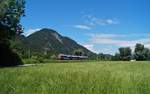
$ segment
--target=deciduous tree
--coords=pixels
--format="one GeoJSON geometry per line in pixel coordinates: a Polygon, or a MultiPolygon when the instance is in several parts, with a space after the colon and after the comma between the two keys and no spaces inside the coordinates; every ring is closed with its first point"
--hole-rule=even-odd
{"type": "Polygon", "coordinates": [[[25,5],[24,7],[25,1],[23,0],[0,0],[0,53],[1,51],[0,56],[0,66],[8,66],[17,65],[21,63],[21,60],[18,55],[13,52],[9,47],[9,40],[13,38],[14,36],[19,34],[22,33],[23,30],[21,25],[20,22],[21,17],[24,15],[24,11],[25,5]]]}
{"type": "Polygon", "coordinates": [[[119,48],[120,59],[123,60],[127,60],[127,61],[131,60],[132,55],[132,51],[130,47],[123,47],[119,48]]]}

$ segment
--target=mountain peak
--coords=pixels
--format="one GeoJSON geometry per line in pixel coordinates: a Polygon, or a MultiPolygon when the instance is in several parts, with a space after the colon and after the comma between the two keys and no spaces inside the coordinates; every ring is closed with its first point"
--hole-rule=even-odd
{"type": "Polygon", "coordinates": [[[44,28],[39,31],[41,32],[46,32],[57,33],[55,30],[46,28],[44,28]]]}
{"type": "Polygon", "coordinates": [[[27,37],[26,38],[28,44],[29,42],[28,46],[32,49],[36,49],[34,50],[42,52],[52,51],[56,51],[60,53],[69,54],[73,54],[74,52],[74,50],[78,49],[82,49],[85,53],[89,53],[91,54],[93,53],[84,47],[78,44],[78,43],[71,39],[71,38],[60,35],[58,32],[52,29],[45,28],[43,29],[42,29],[34,33],[27,37]]]}

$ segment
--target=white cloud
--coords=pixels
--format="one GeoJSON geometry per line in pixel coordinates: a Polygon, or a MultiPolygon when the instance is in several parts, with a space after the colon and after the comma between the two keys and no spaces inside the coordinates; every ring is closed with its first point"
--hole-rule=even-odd
{"type": "Polygon", "coordinates": [[[83,14],[83,18],[84,18],[82,23],[81,24],[73,25],[70,26],[78,29],[86,30],[90,30],[95,27],[98,26],[103,26],[112,25],[119,24],[119,21],[115,18],[109,18],[103,19],[105,18],[100,18],[90,15],[85,15],[85,13],[84,12],[80,12],[83,14]]]}
{"type": "Polygon", "coordinates": [[[117,20],[113,19],[106,19],[106,23],[109,24],[118,24],[119,22],[117,20]]]}
{"type": "Polygon", "coordinates": [[[83,18],[84,18],[82,23],[81,24],[73,25],[74,28],[82,29],[83,30],[90,30],[96,26],[101,26],[114,25],[119,24],[119,21],[115,18],[109,18],[103,19],[105,18],[100,18],[90,15],[85,15],[83,11],[82,15],[83,13],[83,18]]]}
{"type": "Polygon", "coordinates": [[[116,20],[112,19],[104,19],[96,18],[92,18],[91,21],[97,25],[106,26],[104,25],[109,25],[118,24],[118,22],[116,20]]]}
{"type": "Polygon", "coordinates": [[[117,49],[115,49],[111,46],[110,46],[103,48],[99,48],[99,50],[97,50],[97,54],[98,53],[111,54],[114,55],[117,51],[117,49]]]}
{"type": "Polygon", "coordinates": [[[136,43],[141,43],[145,45],[145,47],[150,48],[150,38],[146,36],[148,35],[146,34],[130,34],[130,37],[129,34],[109,34],[101,33],[93,34],[95,33],[91,33],[87,35],[90,36],[90,40],[87,45],[86,43],[84,46],[85,47],[90,50],[96,53],[114,54],[116,53],[119,47],[131,47],[132,50],[134,50],[136,43]]]}
{"type": "Polygon", "coordinates": [[[102,33],[96,34],[92,33],[90,34],[89,35],[89,36],[97,38],[102,38],[106,39],[106,38],[110,39],[115,38],[120,38],[128,36],[124,34],[108,34],[102,33]]]}
{"type": "Polygon", "coordinates": [[[36,29],[30,29],[24,32],[24,35],[27,36],[28,36],[37,31],[42,30],[38,28],[36,29]]]}
{"type": "Polygon", "coordinates": [[[74,25],[75,28],[86,30],[90,30],[92,28],[90,26],[86,25],[74,25]]]}
{"type": "Polygon", "coordinates": [[[83,17],[87,20],[86,23],[87,21],[90,26],[92,22],[92,25],[98,25],[102,26],[111,25],[119,24],[119,21],[115,18],[105,18],[107,19],[100,18],[90,15],[84,15],[83,17]]]}
{"type": "Polygon", "coordinates": [[[94,45],[92,44],[83,44],[84,47],[91,51],[95,52],[94,47],[94,45]]]}
{"type": "Polygon", "coordinates": [[[150,48],[150,44],[145,44],[145,47],[150,48]]]}
{"type": "Polygon", "coordinates": [[[97,45],[95,44],[83,44],[84,47],[93,52],[98,54],[101,53],[109,54],[113,54],[117,51],[115,50],[114,49],[112,46],[105,47],[103,48],[104,47],[100,48],[94,47],[97,45]]]}
{"type": "Polygon", "coordinates": [[[99,44],[110,45],[122,47],[128,46],[132,47],[136,45],[136,43],[140,43],[145,44],[145,45],[150,47],[150,38],[143,38],[132,40],[131,39],[127,40],[128,39],[124,40],[123,41],[122,37],[126,37],[127,35],[112,34],[94,34],[96,35],[92,34],[91,37],[91,43],[95,44],[99,44]]]}

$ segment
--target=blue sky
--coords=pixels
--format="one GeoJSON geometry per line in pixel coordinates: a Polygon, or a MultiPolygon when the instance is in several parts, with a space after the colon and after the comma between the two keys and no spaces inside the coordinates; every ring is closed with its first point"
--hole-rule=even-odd
{"type": "Polygon", "coordinates": [[[65,36],[67,36],[73,39],[79,43],[80,44],[97,53],[103,52],[104,53],[114,54],[117,50],[119,47],[126,46],[130,46],[132,49],[136,43],[141,43],[145,44],[145,46],[150,48],[150,11],[149,13],[150,7],[150,0],[26,0],[26,17],[22,18],[21,22],[25,28],[24,35],[28,35],[34,32],[43,28],[49,28],[53,29],[57,31],[61,34],[65,36]]]}

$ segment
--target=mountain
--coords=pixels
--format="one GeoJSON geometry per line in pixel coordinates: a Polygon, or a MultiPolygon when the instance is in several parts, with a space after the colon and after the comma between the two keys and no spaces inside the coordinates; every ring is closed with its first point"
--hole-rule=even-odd
{"type": "Polygon", "coordinates": [[[32,34],[27,37],[22,36],[20,37],[19,38],[19,39],[24,46],[24,47],[32,49],[32,51],[37,52],[46,53],[44,52],[57,51],[59,53],[69,54],[73,54],[75,50],[79,49],[83,51],[85,54],[89,56],[95,54],[89,50],[76,42],[73,40],[71,38],[60,35],[59,33],[54,30],[45,28],[46,29],[43,29],[32,34]]]}

